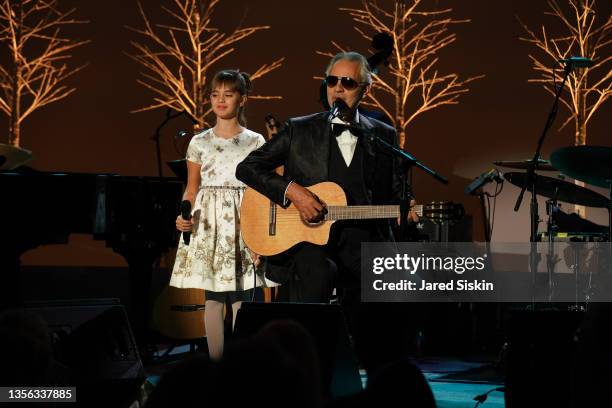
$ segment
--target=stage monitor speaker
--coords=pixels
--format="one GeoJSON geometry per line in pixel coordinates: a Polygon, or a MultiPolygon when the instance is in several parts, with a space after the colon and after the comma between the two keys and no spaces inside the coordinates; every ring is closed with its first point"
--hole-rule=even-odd
{"type": "Polygon", "coordinates": [[[298,303],[272,303],[244,302],[238,313],[236,322],[235,335],[239,337],[245,337],[256,333],[266,324],[274,320],[289,319],[301,324],[313,337],[320,361],[324,388],[334,397],[352,394],[356,392],[362,391],[362,386],[358,363],[352,348],[343,314],[339,305],[298,303]]]}
{"type": "Polygon", "coordinates": [[[52,342],[54,357],[58,367],[62,367],[60,382],[68,383],[77,387],[77,401],[86,406],[103,406],[111,402],[120,405],[119,401],[125,401],[135,397],[146,377],[135,340],[124,308],[117,299],[84,299],[44,302],[31,302],[26,305],[25,310],[40,316],[47,324],[52,342]]]}
{"type": "Polygon", "coordinates": [[[532,406],[561,408],[570,406],[572,398],[572,382],[575,375],[573,363],[576,351],[575,334],[585,314],[574,311],[536,311],[523,310],[511,312],[508,329],[508,349],[506,357],[506,370],[505,403],[507,408],[520,408],[532,406]]]}

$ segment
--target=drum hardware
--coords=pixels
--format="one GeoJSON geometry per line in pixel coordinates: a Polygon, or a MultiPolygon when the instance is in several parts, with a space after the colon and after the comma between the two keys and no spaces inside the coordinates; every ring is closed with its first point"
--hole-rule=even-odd
{"type": "MultiPolygon", "coordinates": [[[[603,187],[608,189],[608,200],[607,204],[608,214],[608,242],[612,241],[612,147],[596,146],[571,146],[561,148],[555,151],[551,155],[551,163],[565,175],[592,185],[603,187]]],[[[612,277],[612,244],[608,243],[608,250],[607,273],[612,277]]]]}
{"type": "MultiPolygon", "coordinates": [[[[534,175],[534,181],[530,185],[526,173],[516,172],[505,173],[504,178],[513,184],[548,198],[546,205],[548,219],[545,232],[537,235],[536,239],[542,241],[545,237],[549,244],[547,262],[549,301],[553,299],[555,287],[554,276],[556,259],[554,244],[555,239],[566,237],[575,242],[598,242],[610,240],[612,227],[612,147],[573,146],[559,149],[551,154],[551,163],[539,158],[534,167],[545,171],[557,169],[562,173],[557,178],[534,175]],[[595,224],[575,214],[568,214],[562,211],[558,200],[574,204],[608,209],[609,218],[607,227],[595,224]],[[587,188],[579,186],[565,180],[566,176],[594,185],[608,188],[609,198],[587,188]]],[[[584,310],[585,306],[579,306],[579,278],[581,271],[581,266],[579,261],[582,256],[578,248],[572,266],[575,279],[575,301],[570,310],[584,310]]],[[[584,298],[588,306],[592,295],[592,270],[589,270],[588,283],[584,293],[584,298]]],[[[516,168],[523,168],[529,165],[530,161],[523,162],[495,162],[495,164],[516,168]]],[[[534,259],[530,256],[530,262],[533,268],[534,259]]],[[[612,253],[612,246],[608,247],[612,253]]]]}
{"type": "Polygon", "coordinates": [[[555,197],[546,201],[547,226],[548,244],[547,264],[548,282],[548,301],[551,302],[554,296],[554,288],[555,284],[554,279],[554,274],[555,266],[558,261],[558,259],[555,253],[554,234],[557,230],[555,213],[561,209],[555,197]]]}
{"type": "Polygon", "coordinates": [[[608,237],[612,239],[612,147],[594,146],[572,146],[560,148],[551,154],[551,164],[562,173],[573,178],[595,186],[604,187],[608,189],[608,201],[605,207],[608,208],[608,237]]]}
{"type": "MultiPolygon", "coordinates": [[[[582,272],[581,267],[586,256],[581,252],[583,248],[579,243],[592,242],[590,243],[604,242],[608,240],[606,226],[599,225],[585,219],[574,213],[568,214],[563,211],[560,204],[555,205],[554,200],[547,200],[547,211],[552,215],[549,219],[547,225],[547,230],[539,233],[539,240],[544,242],[545,238],[549,242],[562,240],[566,240],[576,245],[570,245],[572,252],[570,260],[565,256],[566,263],[571,270],[574,277],[575,292],[574,297],[574,304],[567,309],[573,311],[584,311],[588,308],[593,292],[592,280],[593,276],[593,267],[588,268],[588,275],[587,284],[582,294],[579,291],[580,283],[579,278],[582,272]],[[580,305],[581,295],[584,297],[584,305],[580,305]]],[[[553,294],[555,288],[554,271],[552,271],[553,280],[550,289],[553,294]]],[[[551,300],[555,296],[548,296],[551,300]]],[[[548,273],[553,269],[549,267],[548,273]]],[[[554,248],[549,250],[549,255],[554,248]]]]}
{"type": "MultiPolygon", "coordinates": [[[[568,310],[575,311],[587,311],[593,292],[593,264],[592,266],[593,259],[590,260],[591,264],[588,266],[586,262],[588,254],[583,254],[583,246],[578,244],[585,242],[585,238],[576,237],[571,238],[570,242],[574,245],[570,247],[573,254],[573,261],[571,265],[571,268],[574,275],[574,286],[575,290],[574,299],[574,305],[570,306],[568,310]],[[581,266],[583,263],[587,266],[588,272],[587,286],[583,291],[584,301],[584,305],[580,305],[580,297],[579,289],[580,283],[579,279],[581,272],[581,266]]],[[[591,250],[591,256],[595,256],[592,247],[591,250]]]]}
{"type": "MultiPolygon", "coordinates": [[[[586,188],[570,183],[559,178],[555,178],[537,175],[532,185],[528,185],[526,173],[516,172],[504,173],[504,178],[514,185],[527,188],[529,191],[536,190],[538,194],[549,198],[546,203],[546,212],[548,216],[547,225],[548,251],[547,260],[548,284],[548,300],[552,301],[554,294],[554,271],[557,258],[555,253],[554,238],[558,228],[556,220],[560,210],[559,201],[588,206],[593,207],[608,207],[608,199],[602,195],[586,188]]],[[[535,265],[539,262],[539,259],[534,259],[535,265]]]]}
{"type": "MultiPolygon", "coordinates": [[[[574,67],[570,62],[565,67],[562,83],[555,91],[555,97],[546,121],[539,138],[536,147],[532,160],[529,162],[522,187],[515,204],[514,209],[515,213],[519,210],[525,191],[529,188],[531,193],[530,208],[530,237],[531,247],[529,259],[530,259],[530,270],[532,277],[532,299],[531,306],[535,309],[535,293],[533,292],[536,283],[537,263],[536,241],[538,232],[538,207],[536,185],[538,178],[536,174],[536,169],[541,158],[541,150],[547,134],[554,122],[558,111],[560,97],[564,89],[568,78],[574,67]]],[[[556,64],[552,68],[554,78],[556,64]]]]}

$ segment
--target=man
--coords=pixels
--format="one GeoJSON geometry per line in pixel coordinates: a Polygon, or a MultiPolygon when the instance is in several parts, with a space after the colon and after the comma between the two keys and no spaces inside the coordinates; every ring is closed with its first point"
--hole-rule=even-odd
{"type": "MultiPolygon", "coordinates": [[[[290,119],[274,138],[260,148],[254,151],[236,168],[237,178],[283,207],[293,204],[305,222],[319,222],[325,212],[325,204],[306,188],[311,185],[325,181],[332,181],[340,185],[346,194],[349,205],[368,205],[399,204],[402,187],[401,174],[406,170],[400,161],[376,143],[375,136],[397,147],[397,135],[394,128],[363,115],[357,109],[362,98],[370,92],[372,80],[367,61],[361,54],[347,51],[333,57],[326,71],[327,98],[330,106],[341,99],[349,109],[340,109],[343,120],[326,112],[290,119]],[[284,165],[284,176],[277,175],[273,170],[284,165]]],[[[360,282],[361,242],[393,241],[390,220],[362,220],[358,221],[338,221],[333,225],[329,243],[324,247],[303,242],[271,262],[286,267],[283,273],[293,276],[279,276],[278,269],[273,268],[277,276],[268,276],[273,280],[283,280],[283,284],[290,287],[289,301],[329,303],[334,286],[338,288],[341,302],[347,311],[349,325],[354,329],[364,312],[360,300],[360,282]]],[[[416,221],[416,215],[411,213],[411,219],[416,221]]]]}

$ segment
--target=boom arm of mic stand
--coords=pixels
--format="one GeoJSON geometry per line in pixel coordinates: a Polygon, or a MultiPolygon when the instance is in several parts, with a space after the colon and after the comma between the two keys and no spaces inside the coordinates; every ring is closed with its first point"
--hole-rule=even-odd
{"type": "Polygon", "coordinates": [[[433,177],[438,181],[444,184],[448,184],[448,179],[426,166],[415,158],[415,157],[404,151],[396,147],[381,139],[380,137],[373,135],[372,138],[379,144],[388,150],[393,154],[406,160],[409,164],[417,167],[433,177]]]}

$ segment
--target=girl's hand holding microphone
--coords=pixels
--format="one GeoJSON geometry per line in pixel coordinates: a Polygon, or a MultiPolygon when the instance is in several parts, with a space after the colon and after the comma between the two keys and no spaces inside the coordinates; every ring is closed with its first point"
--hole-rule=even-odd
{"type": "Polygon", "coordinates": [[[192,219],[188,220],[185,220],[180,213],[177,217],[176,222],[176,227],[178,231],[185,232],[191,232],[193,227],[194,223],[192,219]]]}

